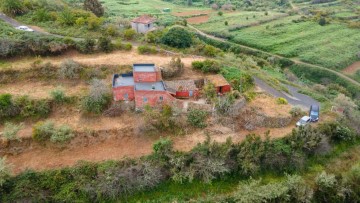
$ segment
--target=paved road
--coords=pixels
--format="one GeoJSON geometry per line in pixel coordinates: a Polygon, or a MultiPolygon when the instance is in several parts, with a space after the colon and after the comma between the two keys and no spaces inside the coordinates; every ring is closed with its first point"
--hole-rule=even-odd
{"type": "MultiPolygon", "coordinates": [[[[289,59],[291,60],[296,64],[305,65],[320,69],[329,71],[341,77],[358,86],[360,86],[360,83],[349,77],[339,72],[317,65],[312,64],[297,60],[289,59]]],[[[227,40],[210,35],[199,30],[191,25],[188,24],[188,27],[194,30],[199,34],[206,37],[223,42],[227,42],[227,40]]],[[[246,46],[239,44],[235,44],[237,45],[244,48],[259,52],[269,55],[274,56],[280,58],[284,58],[288,59],[288,58],[275,54],[257,49],[247,46],[246,46]]]]}
{"type": "Polygon", "coordinates": [[[312,98],[306,95],[299,93],[297,88],[289,85],[286,86],[289,90],[290,94],[288,94],[282,91],[277,90],[272,87],[260,79],[256,77],[254,77],[255,82],[257,86],[261,88],[264,91],[277,98],[281,97],[286,98],[289,103],[290,104],[294,106],[298,106],[304,109],[304,110],[308,110],[309,109],[311,105],[315,104],[320,105],[320,103],[312,98]]]}

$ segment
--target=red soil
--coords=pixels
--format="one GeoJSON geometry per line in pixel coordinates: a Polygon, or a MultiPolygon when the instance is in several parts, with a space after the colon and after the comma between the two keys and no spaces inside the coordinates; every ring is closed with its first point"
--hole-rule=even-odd
{"type": "Polygon", "coordinates": [[[199,16],[188,18],[187,17],[187,22],[191,24],[198,24],[207,22],[209,19],[210,18],[209,15],[205,15],[203,16],[199,16]]]}
{"type": "Polygon", "coordinates": [[[193,11],[177,12],[171,13],[174,15],[180,17],[190,16],[197,15],[205,14],[209,14],[215,11],[211,10],[193,10],[193,11]]]}
{"type": "Polygon", "coordinates": [[[359,69],[360,71],[360,61],[356,61],[358,62],[355,62],[351,65],[344,69],[342,72],[349,74],[355,74],[359,69]]]}

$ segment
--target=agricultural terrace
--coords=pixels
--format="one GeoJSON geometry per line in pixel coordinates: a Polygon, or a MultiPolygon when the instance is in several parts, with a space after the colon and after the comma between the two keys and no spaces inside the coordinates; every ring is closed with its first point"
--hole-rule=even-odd
{"type": "Polygon", "coordinates": [[[224,13],[223,16],[219,16],[216,12],[212,14],[207,22],[196,25],[197,28],[206,32],[210,33],[214,33],[227,32],[229,28],[238,27],[242,27],[260,24],[261,22],[270,20],[284,16],[287,16],[287,14],[275,12],[257,12],[245,11],[242,11],[238,12],[234,12],[224,13]],[[224,25],[227,20],[228,25],[224,25]]]}
{"type": "Polygon", "coordinates": [[[324,66],[328,68],[342,70],[357,60],[357,54],[360,50],[358,43],[353,42],[360,42],[360,33],[358,29],[350,29],[345,25],[337,23],[329,24],[325,26],[320,26],[317,22],[309,21],[303,21],[296,23],[292,21],[296,17],[291,17],[281,19],[257,26],[246,28],[232,32],[234,42],[254,47],[288,57],[293,58],[297,58],[303,61],[324,66]]]}
{"type": "Polygon", "coordinates": [[[104,0],[103,5],[106,9],[107,14],[110,19],[114,20],[120,17],[130,19],[143,14],[150,14],[155,16],[160,19],[161,23],[166,23],[166,21],[173,21],[176,17],[172,15],[172,12],[181,12],[197,10],[207,10],[210,8],[202,7],[197,8],[193,7],[188,7],[184,5],[176,5],[165,1],[159,0],[104,0]],[[167,8],[171,9],[169,13],[163,10],[167,8]]]}

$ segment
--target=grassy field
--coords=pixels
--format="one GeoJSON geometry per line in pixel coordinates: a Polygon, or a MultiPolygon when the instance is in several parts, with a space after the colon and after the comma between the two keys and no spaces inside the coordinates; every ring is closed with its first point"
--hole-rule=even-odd
{"type": "Polygon", "coordinates": [[[237,12],[225,13],[224,13],[223,17],[216,14],[218,13],[213,13],[210,18],[208,22],[196,25],[197,28],[204,31],[209,33],[210,32],[214,33],[219,32],[227,32],[229,28],[237,27],[242,26],[247,26],[259,23],[262,21],[267,20],[271,20],[271,19],[286,15],[287,14],[275,12],[267,12],[267,16],[264,12],[242,11],[237,12]],[[226,26],[224,21],[228,21],[228,25],[226,26]]]}
{"type": "Polygon", "coordinates": [[[357,43],[353,42],[360,42],[360,33],[358,29],[350,29],[345,25],[336,23],[323,26],[321,26],[316,22],[309,21],[297,23],[292,22],[293,17],[289,17],[284,19],[279,20],[261,25],[243,29],[231,33],[235,36],[233,40],[238,43],[247,45],[288,57],[295,58],[314,64],[322,65],[322,66],[333,69],[343,69],[358,59],[356,55],[360,50],[357,43]]]}

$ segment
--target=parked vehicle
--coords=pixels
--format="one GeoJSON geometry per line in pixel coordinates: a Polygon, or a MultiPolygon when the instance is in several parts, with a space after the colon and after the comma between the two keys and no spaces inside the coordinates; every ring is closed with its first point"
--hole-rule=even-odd
{"type": "Polygon", "coordinates": [[[317,105],[311,105],[309,113],[309,117],[311,118],[311,122],[317,122],[319,119],[319,111],[320,113],[319,108],[319,106],[317,105]]]}
{"type": "Polygon", "coordinates": [[[34,30],[26,26],[19,26],[17,27],[16,28],[16,29],[29,32],[34,32],[34,30]]]}
{"type": "Polygon", "coordinates": [[[308,125],[311,121],[311,118],[308,116],[303,116],[296,124],[297,127],[308,125]]]}

